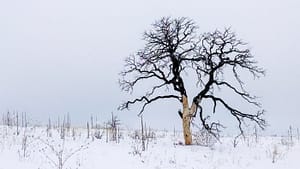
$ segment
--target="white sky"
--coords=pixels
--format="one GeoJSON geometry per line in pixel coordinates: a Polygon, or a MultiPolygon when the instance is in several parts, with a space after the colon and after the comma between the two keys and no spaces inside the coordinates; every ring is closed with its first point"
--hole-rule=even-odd
{"type": "MultiPolygon", "coordinates": [[[[128,95],[120,91],[118,84],[118,74],[123,68],[124,58],[143,47],[142,34],[154,21],[164,16],[188,17],[194,20],[199,26],[199,33],[231,26],[238,36],[248,42],[259,64],[267,70],[267,76],[255,82],[251,81],[247,87],[260,97],[264,107],[267,111],[267,119],[270,125],[268,131],[286,131],[289,125],[300,127],[300,115],[298,109],[300,94],[298,90],[300,85],[299,57],[300,49],[299,43],[300,35],[300,14],[299,10],[300,2],[296,0],[289,0],[281,1],[277,0],[225,1],[211,1],[189,0],[181,1],[169,0],[165,1],[157,0],[152,1],[132,0],[123,1],[75,0],[8,0],[0,0],[0,114],[9,110],[29,113],[32,118],[41,121],[46,121],[49,116],[55,118],[59,115],[69,112],[76,123],[84,124],[91,114],[98,115],[98,118],[106,120],[112,111],[117,112],[122,122],[131,127],[139,126],[136,110],[119,112],[115,109],[128,95]]],[[[181,124],[177,112],[181,105],[174,103],[165,102],[151,106],[145,113],[146,119],[151,126],[158,128],[180,128],[181,124]]]]}

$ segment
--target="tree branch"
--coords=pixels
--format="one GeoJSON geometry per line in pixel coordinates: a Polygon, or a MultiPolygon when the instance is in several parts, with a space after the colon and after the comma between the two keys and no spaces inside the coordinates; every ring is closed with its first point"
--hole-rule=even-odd
{"type": "Polygon", "coordinates": [[[207,98],[212,100],[214,103],[214,110],[216,106],[218,102],[219,103],[229,111],[237,120],[239,124],[239,128],[242,135],[243,134],[242,123],[242,122],[244,119],[245,118],[250,120],[256,122],[261,129],[264,129],[266,126],[266,121],[262,118],[260,117],[264,114],[264,110],[260,111],[259,111],[255,114],[248,114],[241,112],[241,111],[234,108],[227,104],[223,99],[210,95],[204,95],[203,98],[207,98]]]}
{"type": "Polygon", "coordinates": [[[179,96],[173,95],[164,95],[162,96],[157,96],[153,98],[149,99],[148,97],[144,96],[141,97],[133,100],[132,101],[128,101],[124,103],[120,106],[119,107],[118,109],[120,110],[129,109],[129,106],[134,104],[138,102],[142,102],[143,104],[141,109],[138,114],[139,115],[141,115],[144,111],[146,106],[158,100],[165,99],[171,99],[169,98],[178,99],[176,100],[181,101],[181,98],[179,96]]]}

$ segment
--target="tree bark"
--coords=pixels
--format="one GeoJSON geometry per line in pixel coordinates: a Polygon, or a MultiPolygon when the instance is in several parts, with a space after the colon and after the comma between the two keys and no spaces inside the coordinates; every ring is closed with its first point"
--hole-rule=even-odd
{"type": "Polygon", "coordinates": [[[185,145],[191,145],[192,143],[192,136],[190,126],[190,121],[191,115],[189,107],[188,100],[187,96],[183,96],[182,99],[183,110],[182,114],[183,126],[183,131],[185,143],[185,145]]]}

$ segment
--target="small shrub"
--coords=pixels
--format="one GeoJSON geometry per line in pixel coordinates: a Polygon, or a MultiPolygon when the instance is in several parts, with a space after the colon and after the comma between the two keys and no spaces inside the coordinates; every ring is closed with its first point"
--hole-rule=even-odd
{"type": "Polygon", "coordinates": [[[204,129],[202,129],[198,131],[193,135],[194,143],[198,145],[209,147],[213,146],[217,141],[217,138],[211,134],[206,130],[204,129]]]}

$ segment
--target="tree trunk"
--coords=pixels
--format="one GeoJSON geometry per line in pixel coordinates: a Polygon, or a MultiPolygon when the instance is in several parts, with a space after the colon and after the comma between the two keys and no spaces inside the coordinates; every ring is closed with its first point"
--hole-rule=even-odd
{"type": "Polygon", "coordinates": [[[189,106],[187,96],[183,96],[182,98],[183,110],[182,114],[183,126],[183,133],[184,135],[185,145],[191,145],[192,143],[192,136],[190,128],[190,118],[191,118],[189,106]]]}

